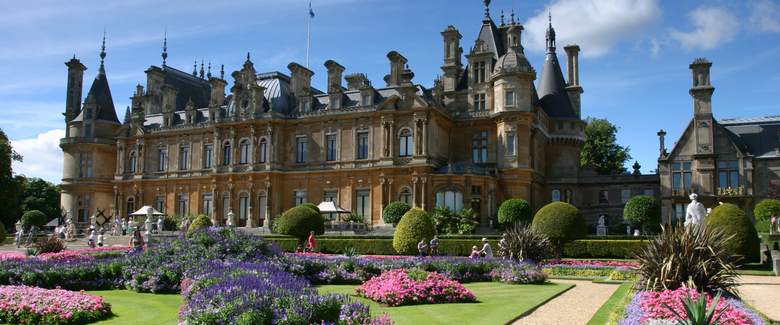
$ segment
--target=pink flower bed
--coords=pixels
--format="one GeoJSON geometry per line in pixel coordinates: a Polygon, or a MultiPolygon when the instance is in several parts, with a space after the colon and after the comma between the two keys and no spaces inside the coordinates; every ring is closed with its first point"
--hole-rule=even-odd
{"type": "Polygon", "coordinates": [[[0,286],[0,322],[9,323],[34,324],[81,324],[91,322],[105,318],[111,314],[110,305],[104,301],[102,297],[87,294],[83,292],[78,292],[59,289],[47,289],[24,286],[0,286]]]}
{"type": "Polygon", "coordinates": [[[13,260],[23,260],[27,258],[26,254],[22,252],[8,251],[2,251],[4,252],[0,252],[0,261],[13,260]]]}
{"type": "Polygon", "coordinates": [[[406,269],[392,269],[384,272],[378,276],[373,277],[357,288],[358,295],[391,306],[396,306],[416,304],[426,304],[470,302],[476,301],[474,294],[456,281],[452,280],[441,274],[433,272],[427,273],[424,279],[416,280],[410,276],[406,269]]]}
{"type": "MultiPolygon", "coordinates": [[[[660,292],[652,292],[646,291],[641,293],[640,307],[644,313],[641,320],[643,323],[648,320],[653,319],[661,319],[674,320],[676,318],[673,312],[664,306],[665,304],[671,307],[681,315],[685,315],[685,311],[683,303],[684,298],[690,296],[694,299],[698,298],[701,294],[694,289],[684,288],[680,288],[675,290],[668,290],[660,292]]],[[[751,325],[755,323],[751,316],[742,310],[737,308],[726,299],[722,298],[718,301],[716,310],[722,312],[716,313],[716,317],[720,314],[720,325],[751,325]]],[[[706,295],[708,306],[712,303],[712,296],[706,295]]]]}
{"type": "Polygon", "coordinates": [[[22,252],[0,252],[0,261],[11,260],[24,260],[28,258],[33,258],[41,260],[86,260],[93,259],[96,254],[112,252],[121,252],[130,250],[130,247],[124,246],[113,246],[111,247],[106,247],[86,248],[71,250],[66,250],[56,253],[45,253],[35,256],[28,256],[22,252]]]}
{"type": "Polygon", "coordinates": [[[638,262],[624,261],[598,260],[561,260],[559,261],[551,261],[545,264],[545,266],[562,266],[585,267],[610,267],[633,268],[637,268],[640,266],[638,262]]]}

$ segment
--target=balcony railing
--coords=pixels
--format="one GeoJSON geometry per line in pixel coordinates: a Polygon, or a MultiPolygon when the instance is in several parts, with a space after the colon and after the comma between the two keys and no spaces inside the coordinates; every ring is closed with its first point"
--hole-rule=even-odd
{"type": "Polygon", "coordinates": [[[675,189],[672,189],[672,196],[678,196],[680,197],[687,196],[690,194],[695,193],[695,190],[692,188],[684,189],[686,188],[679,188],[675,189]]]}
{"type": "Polygon", "coordinates": [[[737,187],[718,187],[717,190],[717,195],[720,196],[741,196],[745,195],[745,191],[743,186],[739,186],[737,187]]]}

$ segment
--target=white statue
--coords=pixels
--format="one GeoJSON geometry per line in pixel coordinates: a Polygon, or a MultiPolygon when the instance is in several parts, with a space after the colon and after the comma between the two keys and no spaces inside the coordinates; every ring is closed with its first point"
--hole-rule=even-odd
{"type": "Polygon", "coordinates": [[[685,226],[693,225],[702,224],[707,215],[707,211],[703,204],[697,201],[698,195],[694,193],[689,196],[691,203],[687,206],[686,215],[685,226]]]}
{"type": "Polygon", "coordinates": [[[230,209],[227,215],[227,219],[226,222],[227,227],[234,227],[235,225],[235,215],[232,210],[233,209],[230,209]]]}
{"type": "Polygon", "coordinates": [[[600,227],[604,227],[605,225],[605,217],[604,215],[600,215],[599,219],[598,220],[598,226],[600,227]]]}
{"type": "Polygon", "coordinates": [[[158,217],[157,224],[157,231],[158,233],[162,233],[164,224],[164,218],[162,215],[158,217]]]}

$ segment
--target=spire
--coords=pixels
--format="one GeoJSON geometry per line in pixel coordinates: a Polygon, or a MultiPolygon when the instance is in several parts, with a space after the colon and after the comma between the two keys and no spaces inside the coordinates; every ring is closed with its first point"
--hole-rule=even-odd
{"type": "Polygon", "coordinates": [[[104,64],[104,60],[106,56],[106,49],[105,45],[106,37],[106,31],[105,27],[104,27],[101,50],[100,55],[100,65],[99,72],[101,73],[105,73],[104,64]]]}
{"type": "Polygon", "coordinates": [[[491,2],[491,0],[483,0],[483,2],[485,9],[485,19],[488,20],[490,19],[489,6],[491,2]]]}
{"type": "Polygon", "coordinates": [[[551,14],[548,10],[548,28],[546,34],[547,49],[547,53],[554,53],[555,51],[555,31],[552,25],[551,20],[551,14]]]}
{"type": "Polygon", "coordinates": [[[194,61],[192,76],[194,77],[197,77],[197,60],[194,61]]]}
{"type": "Polygon", "coordinates": [[[510,20],[510,24],[514,25],[515,23],[515,16],[514,9],[511,10],[511,16],[510,14],[511,19],[510,20]]]}
{"type": "Polygon", "coordinates": [[[224,80],[224,64],[222,64],[220,70],[220,79],[224,80]]]}
{"type": "Polygon", "coordinates": [[[167,26],[166,26],[164,34],[164,38],[163,51],[161,55],[163,60],[162,64],[164,68],[166,65],[168,55],[167,50],[167,26]]]}
{"type": "Polygon", "coordinates": [[[500,18],[500,25],[503,26],[505,25],[504,18],[504,12],[502,8],[500,18]]]}
{"type": "Polygon", "coordinates": [[[201,63],[200,69],[200,73],[199,75],[201,79],[204,79],[204,61],[202,58],[201,63]]]}
{"type": "Polygon", "coordinates": [[[131,113],[130,106],[127,106],[126,109],[124,117],[124,124],[128,124],[130,122],[131,118],[131,113]]]}
{"type": "Polygon", "coordinates": [[[212,76],[211,71],[211,63],[209,60],[207,69],[207,73],[206,75],[209,80],[212,76]]]}
{"type": "Polygon", "coordinates": [[[251,61],[250,58],[250,52],[247,52],[246,60],[247,62],[251,61]]]}

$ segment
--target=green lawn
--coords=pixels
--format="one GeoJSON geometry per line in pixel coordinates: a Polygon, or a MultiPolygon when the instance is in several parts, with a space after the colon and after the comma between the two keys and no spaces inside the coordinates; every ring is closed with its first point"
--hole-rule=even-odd
{"type": "Polygon", "coordinates": [[[606,302],[597,311],[588,323],[588,325],[603,325],[610,324],[611,322],[616,320],[617,316],[621,315],[626,306],[631,300],[633,291],[631,290],[634,283],[632,282],[627,282],[620,285],[620,286],[606,302]]]}
{"type": "Polygon", "coordinates": [[[573,286],[569,284],[517,285],[488,282],[476,283],[464,284],[465,287],[473,292],[477,298],[477,303],[438,304],[434,305],[418,305],[395,307],[388,307],[369,300],[355,296],[355,285],[327,285],[318,287],[319,293],[339,293],[349,295],[354,299],[370,305],[372,314],[388,313],[395,323],[399,325],[410,324],[504,324],[541,305],[573,286]]]}
{"type": "Polygon", "coordinates": [[[737,273],[744,275],[769,276],[775,276],[775,275],[771,266],[767,264],[755,263],[745,263],[737,268],[737,273]]]}
{"type": "Polygon", "coordinates": [[[123,290],[107,290],[103,291],[88,291],[88,293],[104,297],[107,302],[111,304],[111,310],[115,316],[106,320],[95,323],[93,324],[118,325],[128,325],[141,324],[150,325],[177,324],[178,319],[177,316],[178,310],[182,303],[182,296],[178,294],[160,294],[138,293],[133,291],[123,290]]]}

